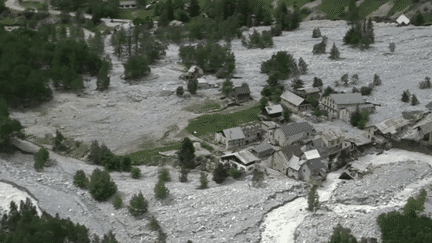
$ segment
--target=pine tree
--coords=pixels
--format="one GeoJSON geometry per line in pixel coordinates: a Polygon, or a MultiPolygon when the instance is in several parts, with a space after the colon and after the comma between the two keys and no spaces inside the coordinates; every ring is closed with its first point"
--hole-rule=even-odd
{"type": "Polygon", "coordinates": [[[413,94],[411,100],[411,105],[414,106],[418,105],[420,103],[417,98],[415,94],[413,94]]]}
{"type": "Polygon", "coordinates": [[[374,78],[373,83],[375,86],[378,86],[382,84],[382,82],[380,78],[377,74],[374,74],[374,78]]]}
{"type": "Polygon", "coordinates": [[[408,103],[410,100],[410,98],[407,92],[405,91],[404,90],[402,96],[401,100],[406,103],[408,103]]]}
{"type": "Polygon", "coordinates": [[[291,83],[291,87],[294,92],[298,92],[299,89],[304,88],[304,81],[300,79],[296,78],[298,79],[294,79],[291,83]]]}
{"type": "Polygon", "coordinates": [[[105,61],[102,65],[102,66],[97,76],[97,80],[96,82],[97,86],[96,90],[103,91],[108,89],[109,87],[110,82],[109,71],[109,63],[105,61]]]}
{"type": "Polygon", "coordinates": [[[359,109],[359,107],[357,104],[356,110],[351,114],[350,121],[351,125],[355,127],[356,126],[357,126],[359,122],[362,118],[362,116],[359,109]]]}
{"type": "Polygon", "coordinates": [[[299,59],[298,67],[299,67],[300,74],[306,74],[307,72],[307,68],[308,68],[306,63],[305,62],[301,56],[299,59]]]}
{"type": "Polygon", "coordinates": [[[349,76],[347,72],[346,74],[344,74],[341,78],[341,82],[342,82],[344,86],[348,86],[349,84],[349,76]]]}
{"type": "Polygon", "coordinates": [[[329,58],[333,60],[336,60],[340,58],[340,53],[334,42],[333,45],[333,46],[331,50],[329,58]]]}
{"type": "Polygon", "coordinates": [[[372,44],[373,43],[375,42],[375,38],[373,25],[371,17],[370,19],[369,17],[366,29],[366,33],[367,32],[369,33],[369,37],[372,44]]]}
{"type": "Polygon", "coordinates": [[[141,191],[137,194],[134,194],[129,203],[130,203],[129,208],[129,212],[135,217],[142,215],[146,213],[148,209],[148,202],[143,196],[142,192],[141,191]]]}
{"type": "Polygon", "coordinates": [[[194,160],[195,156],[195,149],[191,140],[187,137],[183,139],[181,148],[180,149],[178,152],[179,162],[180,162],[180,166],[184,167],[187,169],[193,169],[195,168],[195,164],[194,160]]]}
{"type": "Polygon", "coordinates": [[[201,11],[199,3],[197,0],[191,0],[190,3],[190,17],[195,17],[199,15],[200,13],[200,9],[201,11]]]}
{"type": "Polygon", "coordinates": [[[393,53],[394,52],[396,47],[395,43],[391,42],[389,45],[389,50],[393,53]]]}
{"type": "Polygon", "coordinates": [[[353,76],[352,74],[351,80],[351,84],[356,85],[358,84],[359,78],[358,74],[354,74],[353,76]]]}
{"type": "Polygon", "coordinates": [[[217,184],[221,184],[227,177],[228,179],[229,174],[228,174],[227,170],[222,163],[219,163],[217,167],[215,169],[213,173],[213,179],[217,184]]]}
{"type": "Polygon", "coordinates": [[[208,188],[208,184],[207,173],[206,173],[202,171],[200,174],[200,186],[197,188],[201,189],[205,189],[208,188]]]}
{"type": "Polygon", "coordinates": [[[315,28],[313,29],[312,38],[317,38],[321,37],[321,32],[318,26],[317,28],[315,28]]]}
{"type": "Polygon", "coordinates": [[[322,87],[323,85],[322,79],[318,78],[319,77],[314,77],[313,83],[313,87],[322,87]]]}

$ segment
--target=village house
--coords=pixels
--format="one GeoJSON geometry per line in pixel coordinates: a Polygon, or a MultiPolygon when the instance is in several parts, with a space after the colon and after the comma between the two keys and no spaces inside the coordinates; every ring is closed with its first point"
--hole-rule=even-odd
{"type": "Polygon", "coordinates": [[[255,124],[257,125],[248,126],[241,128],[245,137],[245,144],[248,144],[255,141],[259,141],[262,139],[263,135],[263,131],[260,124],[255,124]]]}
{"type": "Polygon", "coordinates": [[[287,145],[289,146],[282,147],[281,150],[275,153],[270,163],[270,167],[286,175],[295,179],[300,180],[308,181],[313,180],[320,181],[325,180],[326,174],[325,165],[321,161],[321,156],[317,150],[313,150],[304,152],[299,145],[287,145]]]}
{"type": "Polygon", "coordinates": [[[232,95],[234,99],[235,99],[237,103],[241,103],[246,102],[250,100],[250,91],[249,86],[245,83],[241,85],[243,86],[235,87],[233,90],[232,95]]]}
{"type": "Polygon", "coordinates": [[[226,149],[240,147],[244,145],[245,143],[245,136],[241,128],[239,127],[233,127],[235,128],[225,129],[221,132],[217,132],[215,136],[215,142],[225,144],[226,148],[226,149]]]}
{"type": "Polygon", "coordinates": [[[432,145],[432,121],[427,121],[429,122],[416,126],[412,128],[417,129],[418,133],[418,135],[416,139],[418,141],[422,141],[427,144],[432,145]]]}
{"type": "MultiPolygon", "coordinates": [[[[340,119],[349,124],[350,124],[352,114],[356,111],[357,107],[358,106],[349,106],[351,107],[342,108],[340,112],[340,119]]],[[[366,110],[370,113],[374,112],[375,110],[375,106],[372,104],[365,104],[361,105],[358,105],[359,111],[362,112],[366,110]]]]}
{"type": "Polygon", "coordinates": [[[306,100],[308,100],[308,98],[311,98],[315,100],[319,100],[319,99],[321,95],[321,91],[318,87],[314,87],[312,88],[307,88],[299,89],[298,94],[299,92],[299,96],[300,96],[306,100]]]}
{"type": "Polygon", "coordinates": [[[256,156],[260,158],[265,157],[272,154],[274,152],[274,148],[268,143],[265,142],[253,147],[251,150],[256,156]]]}
{"type": "Polygon", "coordinates": [[[400,26],[407,25],[411,22],[410,21],[404,14],[401,14],[396,20],[396,21],[399,27],[400,26]]]}
{"type": "Polygon", "coordinates": [[[410,121],[401,116],[402,117],[391,118],[374,125],[370,126],[366,128],[366,135],[368,139],[372,142],[383,143],[388,139],[393,139],[398,140],[403,133],[407,131],[410,121]]]}
{"type": "Polygon", "coordinates": [[[303,122],[299,123],[293,123],[282,126],[275,130],[272,142],[280,146],[283,146],[290,145],[300,140],[304,140],[312,138],[315,134],[315,129],[307,122],[303,122]]]}
{"type": "Polygon", "coordinates": [[[349,93],[345,94],[331,94],[328,96],[322,98],[319,105],[320,109],[328,111],[328,116],[333,119],[339,119],[340,117],[340,111],[349,107],[355,107],[358,105],[364,105],[365,101],[363,97],[362,97],[360,93],[349,93]]]}
{"type": "Polygon", "coordinates": [[[132,9],[137,7],[137,5],[136,1],[119,1],[119,8],[122,9],[132,9]]]}
{"type": "Polygon", "coordinates": [[[280,100],[281,105],[285,106],[285,107],[293,112],[298,112],[305,111],[309,109],[310,109],[311,105],[307,103],[307,101],[301,97],[289,91],[285,91],[281,96],[281,102],[280,100]]]}
{"type": "Polygon", "coordinates": [[[318,140],[314,140],[314,144],[318,149],[324,157],[326,157],[332,154],[334,154],[346,148],[351,148],[351,142],[347,141],[345,141],[345,134],[338,128],[328,128],[323,131],[319,132],[318,138],[320,138],[318,140]]]}
{"type": "Polygon", "coordinates": [[[261,161],[250,152],[246,150],[242,150],[242,151],[231,153],[221,156],[221,163],[225,164],[229,164],[230,166],[235,168],[243,172],[249,173],[253,171],[255,168],[255,163],[261,161]]]}
{"type": "Polygon", "coordinates": [[[269,117],[270,118],[276,118],[282,116],[283,110],[282,106],[279,104],[276,105],[268,106],[265,107],[265,115],[269,117]]]}
{"type": "Polygon", "coordinates": [[[265,132],[264,134],[266,141],[273,141],[274,133],[277,128],[279,128],[279,125],[276,123],[272,121],[261,121],[262,128],[265,132]]]}

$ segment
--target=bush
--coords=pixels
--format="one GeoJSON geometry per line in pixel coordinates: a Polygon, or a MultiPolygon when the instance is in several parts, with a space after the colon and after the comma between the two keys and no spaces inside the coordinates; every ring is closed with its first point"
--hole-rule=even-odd
{"type": "Polygon", "coordinates": [[[272,36],[271,32],[265,31],[262,32],[262,34],[259,34],[257,30],[255,28],[254,31],[252,35],[249,35],[249,40],[247,41],[242,35],[242,45],[248,48],[249,49],[261,48],[262,49],[273,46],[273,43],[272,36]]]}
{"type": "Polygon", "coordinates": [[[222,163],[219,163],[217,167],[215,169],[213,173],[213,181],[214,181],[218,184],[220,184],[229,176],[227,170],[222,163]]]}
{"type": "Polygon", "coordinates": [[[144,57],[136,55],[134,55],[129,57],[124,65],[125,72],[124,70],[125,79],[136,79],[141,78],[147,75],[151,72],[151,70],[147,61],[144,57]]]}
{"type": "Polygon", "coordinates": [[[183,86],[178,86],[178,88],[176,90],[176,95],[178,96],[182,96],[184,94],[184,90],[183,86]]]}
{"type": "Polygon", "coordinates": [[[324,91],[323,96],[324,97],[331,95],[329,94],[336,93],[336,91],[335,91],[329,86],[328,85],[324,91]]]}
{"type": "Polygon", "coordinates": [[[363,86],[360,88],[360,92],[362,96],[367,96],[371,94],[372,90],[372,89],[371,87],[363,86]]]}
{"type": "Polygon", "coordinates": [[[314,45],[312,53],[316,55],[317,54],[324,54],[326,53],[327,37],[323,36],[322,41],[319,43],[314,45]]]}
{"type": "Polygon", "coordinates": [[[307,74],[307,71],[308,67],[306,63],[305,62],[301,56],[299,59],[299,61],[298,66],[300,74],[307,74]]]}
{"type": "Polygon", "coordinates": [[[334,60],[336,60],[340,58],[340,53],[338,49],[335,45],[335,43],[333,43],[333,46],[330,53],[329,59],[334,60]]]}
{"type": "Polygon", "coordinates": [[[352,74],[351,80],[351,84],[356,85],[357,85],[359,81],[359,77],[358,74],[354,74],[353,76],[352,74]]]}
{"type": "Polygon", "coordinates": [[[317,28],[315,28],[313,29],[312,38],[317,38],[321,37],[321,32],[318,26],[317,28]]]}
{"type": "Polygon", "coordinates": [[[188,180],[188,175],[189,171],[185,168],[183,167],[182,166],[180,170],[180,174],[179,178],[180,182],[187,182],[188,180]]]}
{"type": "Polygon", "coordinates": [[[158,199],[164,199],[168,196],[169,190],[165,185],[165,182],[161,180],[159,180],[157,184],[156,184],[154,189],[155,197],[158,199]]]}
{"type": "Polygon", "coordinates": [[[417,26],[421,26],[423,25],[425,21],[424,22],[424,18],[421,12],[419,11],[418,10],[415,16],[414,15],[410,22],[414,25],[417,26]]]}
{"type": "Polygon", "coordinates": [[[240,171],[234,168],[231,168],[230,171],[230,175],[235,179],[237,179],[241,177],[243,173],[240,171]]]}
{"type": "Polygon", "coordinates": [[[206,173],[202,171],[200,174],[200,187],[199,185],[198,189],[204,189],[208,188],[208,184],[207,173],[206,173]]]}
{"type": "Polygon", "coordinates": [[[122,200],[120,196],[119,195],[115,195],[113,204],[115,209],[119,209],[121,208],[123,203],[122,204],[122,200]]]}
{"type": "Polygon", "coordinates": [[[84,171],[82,170],[78,170],[75,175],[74,178],[74,185],[83,189],[87,188],[89,184],[89,181],[84,171]]]}
{"type": "Polygon", "coordinates": [[[338,225],[334,228],[333,235],[332,235],[329,243],[357,243],[357,239],[351,234],[351,230],[348,228],[343,228],[338,222],[338,225]]]}
{"type": "Polygon", "coordinates": [[[410,101],[410,97],[408,93],[406,92],[408,91],[403,91],[402,97],[401,100],[406,103],[408,103],[410,101]]]}
{"type": "Polygon", "coordinates": [[[262,187],[263,185],[264,176],[264,172],[260,171],[254,171],[252,179],[252,183],[253,187],[258,188],[258,187],[262,187]]]}
{"type": "Polygon", "coordinates": [[[280,51],[275,54],[268,60],[261,63],[261,72],[270,75],[274,74],[278,80],[284,80],[289,78],[294,77],[299,75],[299,69],[295,60],[293,56],[286,51],[280,51]]]}
{"type": "Polygon", "coordinates": [[[192,94],[196,94],[196,92],[198,88],[198,83],[197,79],[192,79],[188,81],[188,91],[192,94]]]}
{"type": "Polygon", "coordinates": [[[418,105],[420,103],[417,98],[415,94],[413,94],[411,98],[411,105],[414,106],[418,105]]]}
{"type": "Polygon", "coordinates": [[[34,164],[34,168],[37,170],[39,170],[43,168],[49,157],[49,153],[47,149],[43,147],[41,148],[40,148],[38,152],[34,154],[35,163],[34,164]]]}
{"type": "Polygon", "coordinates": [[[110,176],[108,172],[106,171],[102,171],[97,168],[93,171],[89,185],[89,191],[93,198],[99,201],[104,201],[106,200],[116,193],[117,189],[117,185],[112,181],[110,176]]]}
{"type": "Polygon", "coordinates": [[[160,229],[160,226],[157,220],[155,219],[157,218],[152,217],[149,224],[149,228],[153,231],[156,231],[160,229]]]}
{"type": "Polygon", "coordinates": [[[131,170],[131,174],[132,178],[137,179],[139,179],[141,177],[141,173],[140,169],[135,167],[136,168],[132,168],[131,170]]]}
{"type": "Polygon", "coordinates": [[[420,82],[419,84],[419,88],[422,89],[426,89],[431,88],[431,84],[430,77],[425,77],[425,81],[420,82]]]}
{"type": "Polygon", "coordinates": [[[282,26],[279,24],[274,25],[276,26],[272,26],[270,32],[272,36],[281,36],[282,34],[282,26]]]}
{"type": "Polygon", "coordinates": [[[373,83],[375,86],[378,86],[382,84],[382,82],[380,78],[377,74],[374,74],[374,78],[373,83]]]}
{"type": "Polygon", "coordinates": [[[314,77],[313,83],[313,87],[322,87],[323,85],[322,79],[318,78],[319,77],[314,77]]]}
{"type": "Polygon", "coordinates": [[[161,168],[160,170],[159,168],[158,175],[159,173],[158,177],[159,181],[167,182],[171,180],[169,172],[167,168],[161,168]]]}
{"type": "Polygon", "coordinates": [[[353,87],[352,89],[352,93],[360,93],[360,91],[357,87],[353,87]]]}
{"type": "Polygon", "coordinates": [[[393,53],[394,52],[396,47],[395,43],[391,42],[389,45],[389,49],[391,53],[392,52],[393,53]]]}
{"type": "Polygon", "coordinates": [[[128,208],[132,216],[136,217],[140,216],[144,214],[148,211],[148,202],[143,196],[143,195],[141,191],[137,194],[134,194],[129,203],[130,204],[128,208]]]}

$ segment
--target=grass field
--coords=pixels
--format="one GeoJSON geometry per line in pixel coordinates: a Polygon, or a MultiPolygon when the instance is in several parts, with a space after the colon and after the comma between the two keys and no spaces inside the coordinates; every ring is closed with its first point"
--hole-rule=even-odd
{"type": "Polygon", "coordinates": [[[16,20],[14,19],[12,19],[8,17],[9,18],[7,18],[0,20],[0,24],[7,25],[12,25],[16,23],[16,20]]]}
{"type": "Polygon", "coordinates": [[[258,114],[260,110],[258,106],[255,106],[248,109],[233,113],[225,115],[218,114],[208,115],[204,115],[192,120],[186,128],[186,131],[198,137],[203,136],[209,133],[213,133],[221,130],[234,127],[246,123],[258,120],[258,114]]]}
{"type": "Polygon", "coordinates": [[[142,19],[144,19],[148,16],[152,18],[154,14],[154,10],[153,9],[149,10],[141,9],[124,9],[120,10],[120,19],[128,19],[132,20],[138,17],[142,19]]]}
{"type": "Polygon", "coordinates": [[[319,7],[319,9],[325,13],[327,19],[335,19],[341,15],[345,11],[345,7],[349,6],[349,1],[333,0],[323,0],[322,4],[319,7]]]}
{"type": "Polygon", "coordinates": [[[366,0],[361,4],[359,6],[359,18],[362,19],[374,11],[375,11],[382,5],[388,1],[382,0],[366,0]]]}
{"type": "Polygon", "coordinates": [[[395,13],[403,10],[411,4],[412,4],[412,0],[395,0],[394,3],[395,3],[394,5],[387,15],[388,16],[390,17],[391,16],[395,13]]]}
{"type": "Polygon", "coordinates": [[[204,102],[197,104],[193,104],[185,108],[185,110],[198,114],[203,113],[209,112],[215,110],[220,109],[221,105],[217,101],[211,100],[205,100],[204,102]]]}
{"type": "Polygon", "coordinates": [[[162,152],[172,150],[178,150],[181,146],[181,142],[176,143],[172,144],[162,147],[145,150],[139,151],[125,156],[129,157],[132,160],[134,164],[142,164],[146,162],[151,161],[157,156],[159,152],[162,152]]]}

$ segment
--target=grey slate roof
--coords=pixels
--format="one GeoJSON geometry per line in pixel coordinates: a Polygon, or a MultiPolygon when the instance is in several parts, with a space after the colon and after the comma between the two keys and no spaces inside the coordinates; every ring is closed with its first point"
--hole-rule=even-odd
{"type": "Polygon", "coordinates": [[[233,91],[234,91],[234,93],[238,95],[239,94],[250,94],[250,90],[248,86],[238,86],[240,87],[235,87],[233,91]]]}
{"type": "Polygon", "coordinates": [[[299,123],[293,123],[283,126],[280,127],[281,131],[282,130],[286,137],[297,134],[303,132],[310,132],[314,129],[312,125],[311,125],[307,122],[303,122],[299,123]]]}
{"type": "Polygon", "coordinates": [[[365,102],[361,94],[359,93],[348,93],[344,94],[330,94],[331,98],[335,101],[335,103],[339,105],[352,104],[358,104],[363,103],[365,102]]]}
{"type": "Polygon", "coordinates": [[[281,96],[281,99],[283,99],[296,106],[299,106],[304,100],[304,99],[289,91],[285,91],[281,96]]]}
{"type": "Polygon", "coordinates": [[[224,128],[223,132],[225,136],[228,141],[240,139],[244,139],[245,137],[245,136],[241,128],[239,127],[233,127],[235,128],[225,129],[224,128]]]}
{"type": "Polygon", "coordinates": [[[267,113],[270,114],[282,113],[283,111],[283,109],[281,105],[279,104],[277,105],[269,106],[265,107],[267,113]]]}
{"type": "Polygon", "coordinates": [[[129,5],[136,4],[136,1],[119,1],[119,4],[122,5],[129,5]]]}
{"type": "Polygon", "coordinates": [[[252,148],[255,152],[259,153],[270,150],[273,150],[273,148],[270,144],[266,143],[262,143],[252,148]]]}
{"type": "Polygon", "coordinates": [[[290,160],[292,157],[294,155],[300,158],[303,153],[302,149],[301,151],[301,146],[297,145],[288,145],[286,146],[281,148],[282,153],[286,156],[287,160],[290,160]]]}
{"type": "Polygon", "coordinates": [[[318,159],[314,159],[307,163],[308,168],[309,166],[310,171],[313,171],[323,168],[325,169],[325,165],[318,159]]]}

